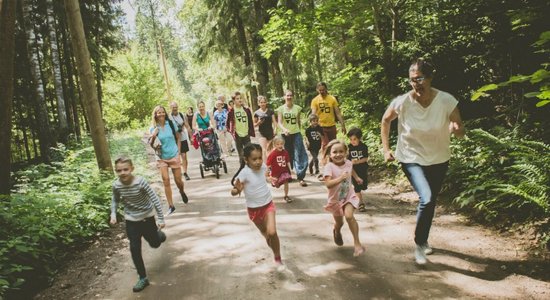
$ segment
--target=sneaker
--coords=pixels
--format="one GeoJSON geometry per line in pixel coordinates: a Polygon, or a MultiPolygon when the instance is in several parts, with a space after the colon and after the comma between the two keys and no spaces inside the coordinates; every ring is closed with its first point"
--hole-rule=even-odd
{"type": "Polygon", "coordinates": [[[164,233],[160,228],[157,233],[160,241],[161,243],[165,242],[167,238],[165,233],[164,233]]]}
{"type": "Polygon", "coordinates": [[[286,196],[283,197],[285,198],[283,198],[286,203],[291,203],[293,201],[290,197],[286,196]]]}
{"type": "Polygon", "coordinates": [[[427,262],[427,260],[425,252],[425,247],[421,245],[416,245],[415,254],[414,252],[415,258],[415,260],[418,265],[425,265],[427,262]]]}
{"type": "Polygon", "coordinates": [[[133,292],[139,292],[143,290],[143,289],[149,285],[149,281],[148,281],[147,277],[143,278],[140,278],[136,284],[135,284],[133,288],[133,292]]]}
{"type": "Polygon", "coordinates": [[[173,206],[169,206],[168,213],[168,215],[172,214],[175,210],[175,207],[173,206]]]}
{"type": "Polygon", "coordinates": [[[425,255],[429,255],[433,254],[433,247],[432,249],[428,243],[427,243],[425,244],[424,245],[424,251],[425,255]]]}
{"type": "Polygon", "coordinates": [[[358,211],[361,212],[366,212],[366,208],[364,203],[361,203],[359,206],[358,211]]]}
{"type": "Polygon", "coordinates": [[[189,182],[190,178],[187,173],[184,173],[184,177],[187,182],[188,180],[189,182]]]}
{"type": "Polygon", "coordinates": [[[316,169],[315,173],[317,176],[320,172],[319,169],[316,169]]]}
{"type": "Polygon", "coordinates": [[[343,245],[343,241],[341,233],[336,231],[336,229],[333,229],[333,239],[336,245],[341,246],[343,245]]]}
{"type": "Polygon", "coordinates": [[[180,194],[182,198],[182,200],[186,205],[188,202],[188,198],[184,191],[180,191],[180,194]]]}

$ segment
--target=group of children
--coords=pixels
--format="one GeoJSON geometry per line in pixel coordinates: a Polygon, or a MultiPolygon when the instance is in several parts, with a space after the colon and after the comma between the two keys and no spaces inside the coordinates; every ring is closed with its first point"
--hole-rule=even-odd
{"type": "MultiPolygon", "coordinates": [[[[321,129],[318,123],[318,117],[314,114],[309,117],[310,125],[306,130],[307,147],[312,156],[309,169],[311,175],[319,174],[319,166],[318,153],[323,150],[324,169],[320,178],[328,189],[328,199],[324,209],[332,214],[335,222],[332,232],[335,245],[343,246],[341,230],[346,219],[354,240],[354,257],[363,254],[365,250],[359,239],[359,228],[353,212],[357,209],[364,210],[361,191],[367,189],[368,153],[367,146],[361,141],[362,133],[358,128],[351,129],[347,134],[350,140],[349,146],[337,139],[331,141],[322,150],[321,139],[321,129]]],[[[293,202],[288,195],[289,183],[291,179],[289,154],[284,148],[285,142],[283,136],[276,136],[273,141],[274,148],[268,156],[266,162],[263,161],[261,145],[248,142],[243,148],[243,159],[240,167],[231,181],[232,186],[231,195],[236,196],[244,192],[249,218],[259,230],[273,252],[275,263],[279,266],[283,266],[280,251],[280,244],[276,229],[275,208],[268,182],[274,187],[284,186],[284,200],[288,203],[293,202]]],[[[133,288],[133,292],[139,292],[149,285],[141,252],[141,240],[142,236],[154,249],[158,247],[166,240],[166,236],[161,230],[164,226],[164,217],[158,197],[143,178],[131,174],[134,168],[131,159],[124,157],[115,160],[115,170],[118,178],[113,184],[113,192],[111,208],[111,224],[117,224],[116,212],[119,203],[124,204],[124,215],[126,222],[126,229],[130,245],[131,255],[139,276],[138,281],[133,288]],[[155,213],[157,218],[155,223],[155,213]]]]}

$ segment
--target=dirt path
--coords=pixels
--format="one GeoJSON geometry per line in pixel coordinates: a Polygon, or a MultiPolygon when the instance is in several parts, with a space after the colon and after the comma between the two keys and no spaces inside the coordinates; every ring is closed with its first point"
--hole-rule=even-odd
{"type": "MultiPolygon", "coordinates": [[[[368,201],[368,212],[355,214],[360,226],[360,236],[367,249],[366,254],[354,259],[351,235],[346,225],[343,230],[344,247],[334,245],[331,232],[333,222],[331,216],[322,210],[326,195],[325,187],[313,177],[307,177],[310,187],[302,188],[296,182],[291,184],[291,196],[296,200],[290,204],[282,202],[282,190],[273,190],[277,213],[277,223],[286,270],[278,272],[272,262],[272,255],[258,231],[248,219],[243,198],[231,197],[229,181],[237,167],[237,159],[233,156],[228,160],[229,172],[218,179],[209,173],[206,179],[200,180],[198,164],[200,153],[191,151],[190,173],[192,180],[185,183],[190,202],[186,205],[175,197],[176,212],[167,218],[166,234],[169,240],[158,249],[152,249],[145,243],[143,247],[144,257],[151,285],[140,293],[133,293],[131,289],[137,278],[125,241],[119,236],[123,248],[115,250],[98,265],[101,269],[87,282],[74,283],[65,288],[64,298],[89,299],[368,299],[470,298],[550,299],[550,269],[548,263],[528,261],[526,253],[510,238],[500,237],[493,232],[478,226],[470,226],[457,215],[438,212],[432,230],[430,241],[435,250],[427,267],[421,268],[414,265],[412,256],[415,215],[414,203],[401,195],[391,197],[383,186],[372,186],[366,194],[368,201]]],[[[47,299],[49,294],[46,290],[39,298],[47,299]]]]}

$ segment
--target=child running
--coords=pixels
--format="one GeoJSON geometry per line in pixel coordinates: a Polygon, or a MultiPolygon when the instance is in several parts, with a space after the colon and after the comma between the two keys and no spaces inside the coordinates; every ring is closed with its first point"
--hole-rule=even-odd
{"type": "Polygon", "coordinates": [[[283,137],[278,135],[273,139],[274,149],[269,155],[267,159],[267,165],[268,171],[267,175],[270,179],[272,186],[278,188],[282,185],[284,185],[284,201],[288,203],[292,202],[292,199],[288,196],[289,186],[288,182],[290,181],[291,177],[289,165],[291,163],[289,154],[284,148],[285,141],[283,137]]]}
{"type": "Polygon", "coordinates": [[[353,169],[357,175],[359,180],[352,178],[352,182],[354,187],[354,190],[360,202],[358,210],[361,212],[365,212],[366,210],[364,201],[361,192],[362,190],[366,190],[368,187],[367,177],[368,171],[368,147],[361,141],[362,135],[362,131],[358,128],[352,128],[347,135],[350,139],[348,159],[352,161],[353,165],[353,169]]]}
{"type": "Polygon", "coordinates": [[[339,246],[343,246],[343,241],[341,233],[342,224],[344,215],[354,239],[354,256],[356,257],[364,253],[365,249],[361,244],[359,237],[359,231],[358,224],[354,216],[354,210],[358,207],[359,201],[352,187],[351,179],[352,175],[356,180],[360,179],[354,171],[352,162],[346,159],[348,150],[346,144],[338,140],[332,140],[326,147],[324,155],[324,159],[329,161],[325,166],[323,174],[325,184],[328,189],[328,202],[324,209],[332,213],[335,221],[335,225],[333,231],[333,238],[335,243],[339,246]]]}
{"type": "Polygon", "coordinates": [[[244,191],[249,217],[265,238],[274,255],[274,259],[277,266],[283,267],[280,251],[280,244],[276,229],[275,210],[275,206],[272,200],[272,196],[267,184],[265,175],[267,171],[267,167],[263,164],[262,155],[262,149],[260,145],[249,143],[244,147],[243,152],[244,162],[241,163],[241,167],[234,176],[231,183],[234,187],[231,191],[231,195],[235,196],[240,194],[244,189],[244,191]]]}
{"type": "Polygon", "coordinates": [[[139,292],[149,285],[142,256],[141,248],[142,236],[148,242],[151,247],[157,248],[166,240],[166,236],[160,229],[165,227],[164,218],[159,199],[157,195],[143,178],[132,174],[134,168],[131,159],[125,157],[121,157],[115,160],[115,169],[118,179],[114,181],[112,188],[113,192],[111,206],[110,224],[114,225],[118,222],[116,217],[117,207],[121,201],[124,205],[124,216],[126,224],[126,230],[130,245],[131,256],[139,276],[139,279],[133,288],[133,292],[139,292]],[[157,221],[155,224],[155,210],[157,217],[157,221]]]}
{"type": "MultiPolygon", "coordinates": [[[[319,162],[318,158],[319,152],[321,148],[321,138],[323,134],[322,129],[319,125],[319,117],[315,114],[311,114],[309,117],[310,126],[306,130],[306,135],[307,141],[306,139],[307,148],[310,152],[312,159],[310,163],[309,162],[309,167],[310,175],[314,175],[313,169],[315,166],[315,175],[319,174],[319,162]]],[[[321,180],[323,175],[319,175],[321,180]]]]}

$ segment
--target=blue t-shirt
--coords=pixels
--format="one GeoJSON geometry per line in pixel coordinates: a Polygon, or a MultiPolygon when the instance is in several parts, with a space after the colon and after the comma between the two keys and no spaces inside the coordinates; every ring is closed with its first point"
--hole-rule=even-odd
{"type": "Polygon", "coordinates": [[[216,110],[213,115],[214,119],[216,122],[216,129],[219,130],[226,130],[228,112],[226,109],[222,109],[222,111],[216,110]]]}
{"type": "MultiPolygon", "coordinates": [[[[176,139],[168,122],[170,122],[166,119],[164,128],[157,126],[159,129],[159,133],[157,137],[161,143],[161,155],[160,159],[166,160],[174,158],[178,155],[178,147],[176,143],[176,139]]],[[[156,127],[151,127],[149,131],[151,134],[156,127]]],[[[176,124],[172,123],[176,129],[176,124]]]]}

